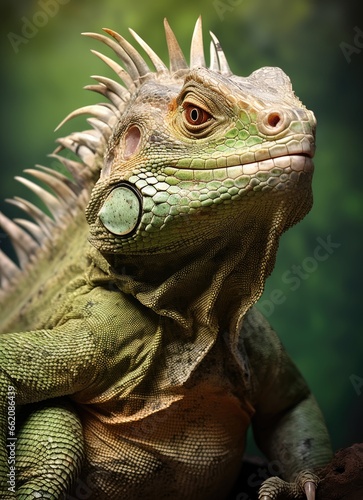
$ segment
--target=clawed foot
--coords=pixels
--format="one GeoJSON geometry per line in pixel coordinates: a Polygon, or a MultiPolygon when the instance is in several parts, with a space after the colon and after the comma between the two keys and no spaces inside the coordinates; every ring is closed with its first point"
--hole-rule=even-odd
{"type": "Polygon", "coordinates": [[[308,471],[304,471],[298,474],[298,475],[293,483],[288,483],[279,478],[275,477],[267,479],[262,485],[259,491],[259,500],[278,500],[283,499],[290,500],[315,500],[315,493],[320,479],[314,474],[308,471]]]}

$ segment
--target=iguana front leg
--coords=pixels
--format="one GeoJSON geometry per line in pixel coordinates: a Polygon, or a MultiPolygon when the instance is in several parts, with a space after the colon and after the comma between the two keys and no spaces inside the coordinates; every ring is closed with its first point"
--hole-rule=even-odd
{"type": "Polygon", "coordinates": [[[78,415],[69,402],[64,399],[56,399],[29,406],[25,419],[17,432],[16,451],[16,472],[17,498],[22,500],[40,498],[48,500],[57,499],[74,483],[79,474],[83,464],[84,454],[83,429],[78,415]]]}
{"type": "MultiPolygon", "coordinates": [[[[51,329],[0,335],[0,482],[0,499],[13,498],[8,496],[6,439],[7,435],[7,394],[9,385],[13,387],[17,406],[49,400],[49,406],[43,407],[44,424],[40,424],[42,416],[39,409],[26,420],[19,435],[18,459],[21,452],[20,465],[24,466],[21,472],[21,489],[31,488],[27,481],[24,465],[29,458],[28,447],[33,438],[35,446],[38,434],[47,431],[49,437],[59,444],[58,457],[45,452],[43,473],[37,478],[37,488],[41,482],[44,492],[50,491],[48,471],[51,471],[52,481],[57,482],[60,491],[65,492],[69,489],[78,469],[82,454],[78,417],[72,409],[60,407],[50,399],[68,395],[79,404],[93,403],[97,397],[102,398],[108,390],[115,397],[123,397],[123,391],[129,390],[140,381],[160,339],[156,334],[159,319],[140,308],[135,308],[133,299],[118,292],[100,287],[91,287],[82,280],[70,285],[69,299],[64,306],[59,306],[54,317],[50,319],[51,329]],[[76,436],[75,451],[69,452],[68,440],[70,436],[76,436]],[[51,432],[55,417],[59,421],[55,432],[51,432]],[[58,462],[63,451],[64,469],[58,462]],[[65,475],[66,463],[70,469],[65,475]]],[[[38,475],[34,471],[33,478],[38,475]]],[[[28,496],[18,498],[34,498],[28,496]]],[[[22,411],[28,411],[26,406],[22,411]]]]}
{"type": "Polygon", "coordinates": [[[259,493],[259,500],[288,500],[299,499],[315,500],[315,492],[319,482],[319,478],[313,472],[316,468],[328,462],[332,455],[328,434],[321,413],[313,396],[310,395],[293,408],[272,420],[272,424],[264,426],[260,422],[258,428],[254,431],[260,447],[270,459],[279,464],[282,475],[288,482],[276,477],[266,480],[261,487],[259,493]]]}
{"type": "MultiPolygon", "coordinates": [[[[1,399],[0,406],[1,437],[0,462],[0,498],[14,498],[13,490],[9,489],[7,442],[8,387],[13,387],[17,406],[74,393],[92,385],[96,372],[96,367],[103,366],[99,349],[95,342],[95,337],[82,320],[70,320],[60,327],[54,329],[4,335],[0,337],[0,357],[1,361],[0,384],[1,399]],[[98,358],[99,363],[94,361],[98,358]]],[[[78,470],[82,456],[82,447],[80,425],[76,416],[69,408],[50,402],[49,405],[33,412],[19,429],[18,441],[15,441],[17,462],[21,486],[18,492],[19,498],[33,498],[30,493],[40,491],[49,492],[50,496],[41,498],[59,498],[53,491],[55,485],[49,485],[50,481],[58,486],[58,491],[66,491],[78,470]],[[38,447],[39,453],[37,458],[34,453],[38,447]]]]}
{"type": "Polygon", "coordinates": [[[256,443],[269,460],[277,466],[278,472],[284,480],[277,478],[270,478],[262,484],[259,494],[259,500],[314,500],[318,479],[314,473],[316,469],[328,463],[333,456],[328,432],[321,412],[304,379],[287,354],[277,336],[267,321],[254,307],[245,317],[242,330],[241,340],[248,356],[254,380],[253,389],[254,406],[256,410],[252,423],[256,443]]]}

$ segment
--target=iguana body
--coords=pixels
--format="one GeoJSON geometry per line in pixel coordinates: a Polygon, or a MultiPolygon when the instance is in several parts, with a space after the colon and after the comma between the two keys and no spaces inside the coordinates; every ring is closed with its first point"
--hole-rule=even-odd
{"type": "MultiPolygon", "coordinates": [[[[134,34],[151,59],[157,71],[152,72],[138,53],[118,33],[107,31],[113,38],[91,35],[110,46],[125,63],[127,72],[110,59],[98,54],[122,79],[126,88],[108,78],[96,77],[99,84],[89,88],[108,97],[110,104],[82,108],[69,116],[90,112],[93,130],[60,139],[60,143],[78,155],[82,163],[60,158],[76,178],[74,184],[57,174],[33,172],[53,188],[56,198],[40,192],[57,219],[55,223],[24,201],[15,201],[36,219],[38,225],[21,222],[33,235],[23,242],[26,233],[2,215],[3,226],[15,242],[24,269],[22,273],[4,255],[3,332],[0,345],[3,439],[6,435],[7,388],[14,388],[20,417],[17,433],[17,498],[60,498],[73,488],[73,497],[102,498],[223,499],[231,488],[241,467],[247,427],[252,423],[258,444],[270,459],[279,461],[285,480],[297,482],[291,485],[275,479],[264,484],[259,498],[300,498],[317,483],[312,471],[330,460],[330,446],[323,419],[306,385],[265,320],[252,306],[261,295],[265,279],[272,270],[280,234],[306,214],[311,205],[315,118],[293,94],[288,77],[278,68],[262,68],[247,78],[232,76],[217,40],[212,35],[211,68],[205,68],[200,25],[198,21],[193,38],[189,68],[170,29],[166,24],[171,70],[134,34]]],[[[2,452],[1,498],[13,498],[7,479],[5,446],[2,452]]]]}

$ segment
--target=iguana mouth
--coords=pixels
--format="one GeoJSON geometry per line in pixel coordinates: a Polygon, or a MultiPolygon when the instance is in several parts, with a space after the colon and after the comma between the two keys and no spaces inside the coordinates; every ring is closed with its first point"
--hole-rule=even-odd
{"type": "Polygon", "coordinates": [[[234,167],[238,165],[246,168],[246,174],[249,165],[259,165],[258,169],[252,169],[251,173],[256,173],[259,169],[268,170],[271,168],[271,161],[276,163],[283,168],[286,166],[290,159],[298,157],[310,160],[314,157],[315,151],[315,143],[314,136],[310,134],[306,135],[289,136],[285,137],[285,143],[281,141],[271,144],[262,143],[257,148],[252,148],[244,153],[228,151],[224,159],[225,164],[223,164],[223,158],[214,158],[215,166],[211,161],[210,157],[205,165],[195,165],[193,160],[188,160],[183,158],[174,165],[177,169],[186,170],[209,170],[234,167]]]}
{"type": "Polygon", "coordinates": [[[312,155],[307,153],[302,153],[296,154],[278,156],[258,161],[247,163],[241,165],[243,174],[250,175],[264,172],[268,173],[275,169],[286,169],[290,166],[293,171],[313,171],[313,166],[312,155]]]}

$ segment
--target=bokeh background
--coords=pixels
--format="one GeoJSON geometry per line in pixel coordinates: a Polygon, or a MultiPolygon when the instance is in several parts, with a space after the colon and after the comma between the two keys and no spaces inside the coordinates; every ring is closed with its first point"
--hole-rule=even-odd
{"type": "MultiPolygon", "coordinates": [[[[305,104],[316,113],[318,121],[318,143],[314,184],[315,205],[305,220],[285,234],[282,239],[274,273],[269,279],[260,305],[309,383],[323,411],[336,449],[363,440],[363,427],[362,242],[362,183],[363,179],[362,120],[363,19],[358,1],[324,0],[198,0],[103,0],[2,0],[0,9],[1,69],[0,200],[13,195],[31,196],[25,187],[14,181],[13,177],[38,162],[52,167],[53,161],[45,156],[53,150],[57,135],[53,131],[62,118],[73,109],[99,100],[96,95],[81,89],[91,82],[90,74],[112,75],[111,70],[89,52],[90,48],[101,49],[100,43],[79,35],[84,31],[99,31],[103,27],[111,27],[130,38],[126,28],[132,27],[167,61],[162,21],[166,15],[187,55],[195,20],[202,13],[207,49],[209,28],[218,36],[234,72],[243,76],[262,66],[279,66],[291,77],[295,91],[305,104]],[[326,259],[316,259],[317,252],[326,259]]],[[[84,119],[78,119],[62,129],[61,134],[86,127],[84,119]]],[[[19,215],[15,209],[1,201],[1,209],[11,216],[19,215]]],[[[1,247],[8,249],[7,237],[0,238],[1,247]]]]}

